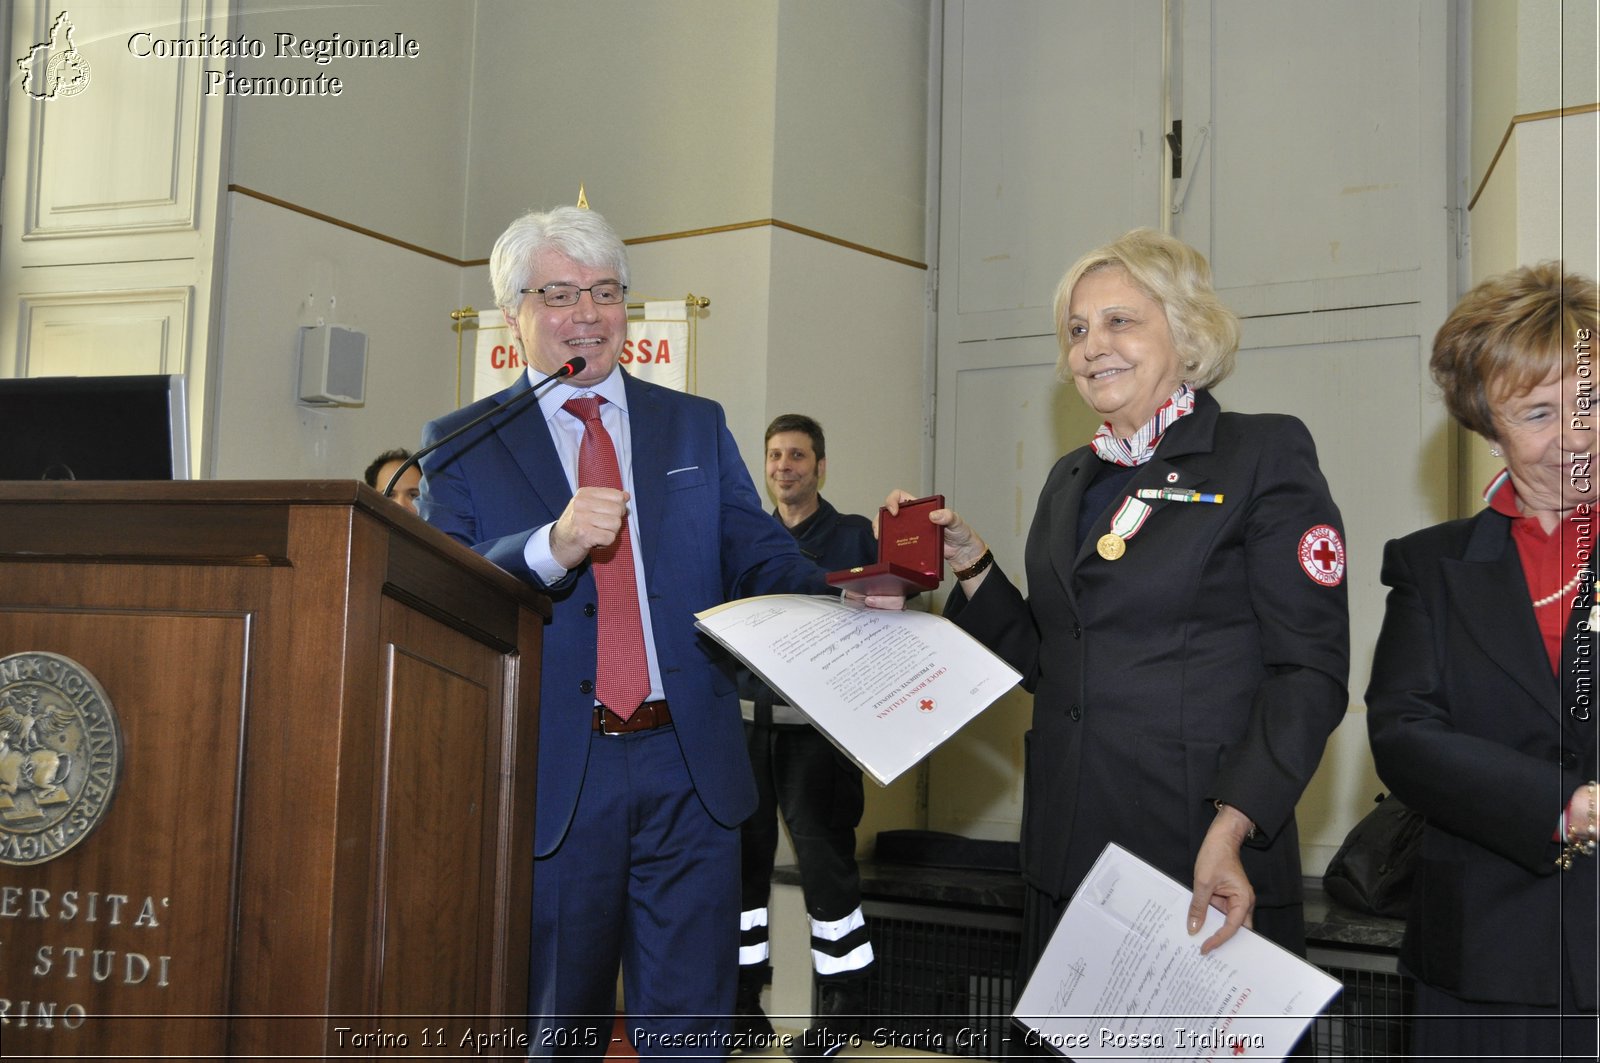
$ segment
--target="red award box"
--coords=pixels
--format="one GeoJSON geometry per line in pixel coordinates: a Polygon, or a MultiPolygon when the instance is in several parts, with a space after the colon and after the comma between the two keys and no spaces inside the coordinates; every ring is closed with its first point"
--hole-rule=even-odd
{"type": "Polygon", "coordinates": [[[929,512],[945,507],[942,494],[900,503],[897,514],[891,516],[886,508],[880,510],[878,525],[879,539],[879,559],[877,563],[829,573],[827,579],[831,586],[870,595],[910,595],[939,587],[943,572],[943,526],[928,521],[929,512]]]}

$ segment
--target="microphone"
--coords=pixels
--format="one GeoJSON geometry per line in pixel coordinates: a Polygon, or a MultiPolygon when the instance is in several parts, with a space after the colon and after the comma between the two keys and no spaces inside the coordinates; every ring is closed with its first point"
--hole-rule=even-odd
{"type": "Polygon", "coordinates": [[[422,458],[493,416],[519,404],[530,397],[538,394],[542,388],[555,381],[578,374],[586,367],[586,359],[578,354],[523,392],[493,407],[415,453],[397,468],[384,487],[382,493],[385,498],[390,498],[397,483],[406,470],[418,464],[422,458]]]}

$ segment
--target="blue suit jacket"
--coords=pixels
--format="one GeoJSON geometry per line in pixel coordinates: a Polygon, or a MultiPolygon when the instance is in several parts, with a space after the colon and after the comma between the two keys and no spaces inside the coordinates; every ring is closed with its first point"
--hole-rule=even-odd
{"type": "MultiPolygon", "coordinates": [[[[633,505],[665,698],[671,703],[675,730],[696,791],[714,820],[734,828],[755,809],[756,799],[731,670],[725,656],[694,627],[694,612],[737,598],[769,593],[828,593],[823,572],[801,554],[789,533],[764,510],[716,402],[642,382],[625,376],[632,445],[633,505]]],[[[573,495],[547,427],[530,398],[511,413],[495,417],[426,457],[419,511],[429,522],[549,595],[554,608],[543,651],[535,852],[544,857],[564,839],[582,786],[590,740],[596,656],[595,583],[587,563],[555,585],[546,585],[526,566],[524,549],[532,532],[558,519],[573,495]]],[[[423,446],[530,387],[526,376],[504,391],[431,422],[424,428],[423,446]]]]}

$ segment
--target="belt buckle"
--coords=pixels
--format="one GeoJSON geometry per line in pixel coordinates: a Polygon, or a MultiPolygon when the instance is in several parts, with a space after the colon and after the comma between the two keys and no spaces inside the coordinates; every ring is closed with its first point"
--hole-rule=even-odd
{"type": "Polygon", "coordinates": [[[597,704],[594,708],[594,718],[596,725],[596,730],[603,735],[614,736],[625,733],[621,730],[613,730],[609,725],[607,707],[597,704]]]}

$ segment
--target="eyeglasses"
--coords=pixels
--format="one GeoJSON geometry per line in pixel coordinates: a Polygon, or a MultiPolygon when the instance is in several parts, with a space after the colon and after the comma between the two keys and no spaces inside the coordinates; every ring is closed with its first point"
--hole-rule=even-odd
{"type": "Polygon", "coordinates": [[[519,289],[521,294],[540,294],[548,307],[567,307],[577,304],[583,292],[589,292],[595,305],[613,305],[623,302],[627,291],[627,286],[616,282],[607,282],[584,288],[568,285],[552,285],[535,289],[519,289]]]}

